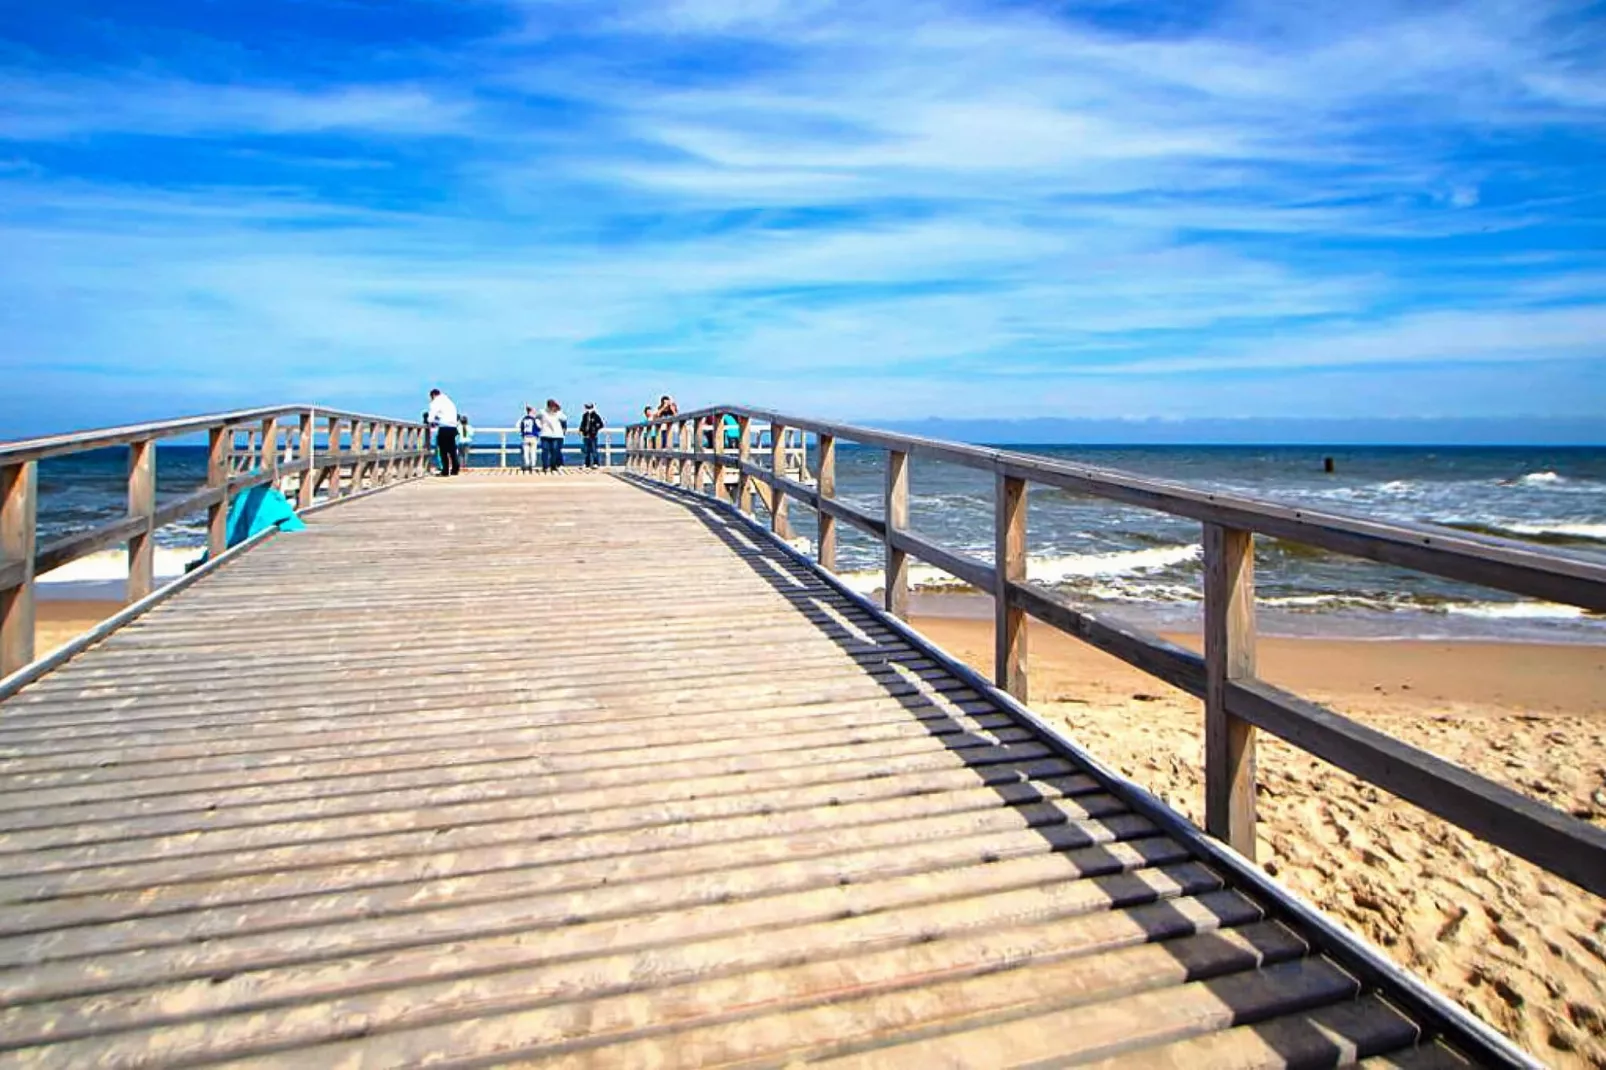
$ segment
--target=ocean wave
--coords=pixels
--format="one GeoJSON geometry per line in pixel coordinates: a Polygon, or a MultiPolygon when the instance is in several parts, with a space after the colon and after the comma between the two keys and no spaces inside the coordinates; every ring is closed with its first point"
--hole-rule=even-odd
{"type": "Polygon", "coordinates": [[[1606,542],[1606,523],[1560,519],[1516,520],[1497,519],[1493,520],[1452,520],[1444,522],[1445,526],[1471,533],[1552,545],[1570,545],[1600,543],[1606,542]]]}
{"type": "Polygon", "coordinates": [[[1546,471],[1527,473],[1517,479],[1516,483],[1528,486],[1548,486],[1561,484],[1567,482],[1565,478],[1553,471],[1546,471]]]}
{"type": "Polygon", "coordinates": [[[1494,619],[1547,620],[1581,620],[1590,616],[1589,612],[1577,607],[1546,602],[1523,601],[1519,602],[1487,602],[1451,603],[1444,606],[1443,611],[1449,614],[1494,619]]]}
{"type": "MultiPolygon", "coordinates": [[[[127,552],[120,550],[108,550],[90,554],[41,575],[36,579],[42,583],[100,583],[125,581],[128,576],[127,552]]],[[[183,575],[187,564],[200,556],[203,551],[200,547],[175,548],[157,547],[154,554],[154,570],[157,577],[168,578],[183,575]]]]}
{"type": "MultiPolygon", "coordinates": [[[[1200,544],[1164,546],[1138,550],[1091,554],[1030,557],[1027,564],[1028,580],[1050,586],[1063,585],[1072,580],[1149,573],[1197,561],[1203,552],[1200,544]]],[[[914,589],[936,590],[965,588],[966,583],[933,566],[917,563],[910,566],[909,584],[914,589]]],[[[883,587],[884,579],[882,569],[864,569],[841,573],[839,578],[854,590],[866,594],[883,587]]]]}

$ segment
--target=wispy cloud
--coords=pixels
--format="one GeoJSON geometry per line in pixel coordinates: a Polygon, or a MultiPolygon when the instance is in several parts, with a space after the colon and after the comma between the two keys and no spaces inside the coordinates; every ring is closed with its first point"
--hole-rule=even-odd
{"type": "Polygon", "coordinates": [[[455,7],[419,1],[365,21],[315,2],[260,55],[230,47],[265,35],[251,22],[143,32],[138,57],[90,61],[62,45],[76,25],[64,15],[0,79],[0,357],[59,422],[117,367],[170,378],[169,404],[253,401],[266,391],[371,406],[401,404],[448,371],[471,409],[514,403],[527,390],[589,392],[618,411],[670,386],[683,396],[816,405],[847,416],[913,416],[981,405],[998,414],[1235,415],[1268,405],[1315,415],[1363,410],[1572,414],[1605,404],[1606,97],[1601,20],[1567,3],[1331,4],[1314,9],[1249,0],[1219,8],[950,3],[520,0],[455,7]],[[204,65],[188,61],[198,34],[216,43],[204,65]]]}

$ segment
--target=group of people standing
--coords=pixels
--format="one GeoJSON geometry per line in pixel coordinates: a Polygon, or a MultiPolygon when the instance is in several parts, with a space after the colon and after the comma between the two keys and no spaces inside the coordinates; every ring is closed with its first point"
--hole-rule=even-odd
{"type": "MultiPolygon", "coordinates": [[[[521,442],[521,472],[535,473],[537,464],[543,474],[561,473],[564,469],[563,446],[568,427],[568,418],[557,400],[549,398],[541,412],[528,404],[519,423],[521,442]]],[[[441,389],[432,389],[424,420],[427,429],[434,437],[433,445],[441,476],[458,475],[467,459],[471,430],[466,416],[459,412],[454,402],[441,389]]],[[[594,404],[587,402],[578,427],[582,440],[582,466],[586,469],[602,468],[598,437],[605,424],[594,404]]]]}
{"type": "MultiPolygon", "coordinates": [[[[564,470],[563,447],[569,420],[556,399],[548,399],[543,410],[537,413],[533,406],[527,405],[519,426],[521,441],[521,472],[534,473],[538,459],[541,474],[561,474],[564,470]]],[[[587,402],[579,426],[582,442],[582,468],[595,469],[602,467],[598,441],[599,434],[605,424],[594,404],[587,402]]]]}

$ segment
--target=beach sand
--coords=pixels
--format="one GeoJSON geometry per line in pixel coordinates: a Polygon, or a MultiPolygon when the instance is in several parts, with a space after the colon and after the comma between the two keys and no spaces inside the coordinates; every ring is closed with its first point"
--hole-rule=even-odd
{"type": "MultiPolygon", "coordinates": [[[[1606,903],[1262,733],[1259,748],[1260,862],[1289,887],[1371,939],[1399,961],[1543,1059],[1559,1067],[1606,1067],[1606,903]]],[[[1262,677],[1565,810],[1606,826],[1606,647],[1448,642],[1262,639],[1257,650],[1262,677]]],[[[1087,646],[1040,625],[1030,632],[1032,706],[1062,724],[1090,751],[1202,823],[1202,722],[1200,702],[1087,646]]],[[[947,651],[990,673],[992,642],[991,621],[923,616],[916,626],[947,651]]],[[[40,601],[38,649],[43,653],[116,612],[117,602],[40,601]]],[[[1168,637],[1197,649],[1198,636],[1168,637]]]]}
{"type": "MultiPolygon", "coordinates": [[[[1560,1067],[1606,1066],[1606,903],[1262,732],[1258,749],[1259,861],[1287,886],[1369,938],[1396,959],[1544,1060],[1560,1067]]],[[[1257,652],[1262,677],[1582,818],[1606,826],[1606,647],[1445,642],[1261,639],[1257,652]]],[[[1031,706],[1065,726],[1092,753],[1202,824],[1202,703],[1061,633],[1038,625],[1030,629],[1031,706]]],[[[915,624],[941,647],[990,674],[992,654],[991,622],[926,617],[915,624]]],[[[1198,636],[1172,635],[1172,640],[1198,649],[1198,636]]]]}
{"type": "Polygon", "coordinates": [[[35,603],[36,628],[35,637],[35,648],[37,656],[44,656],[121,610],[124,603],[113,600],[73,600],[41,599],[35,603]]]}

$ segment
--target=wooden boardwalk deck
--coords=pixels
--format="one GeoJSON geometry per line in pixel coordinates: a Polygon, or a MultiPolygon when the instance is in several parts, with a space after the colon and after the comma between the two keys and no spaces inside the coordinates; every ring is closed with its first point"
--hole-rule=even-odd
{"type": "Polygon", "coordinates": [[[1380,995],[1310,948],[1309,934],[1158,827],[1009,710],[737,521],[608,476],[557,480],[470,477],[410,484],[320,513],[306,533],[273,538],[0,705],[0,1064],[38,1066],[188,1065],[227,1061],[295,1067],[518,1063],[543,1066],[1029,1066],[1093,1062],[1122,1066],[1463,1065],[1380,995]]]}

